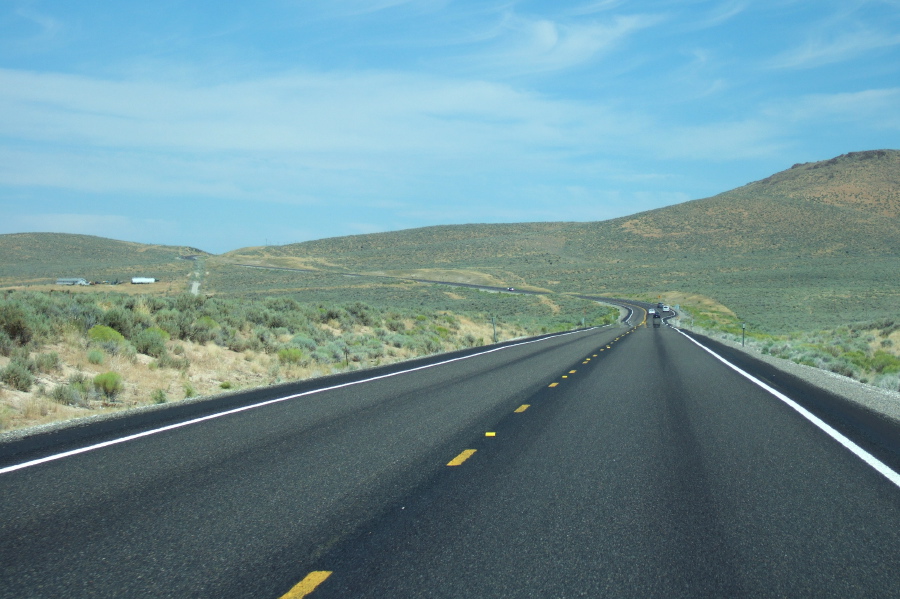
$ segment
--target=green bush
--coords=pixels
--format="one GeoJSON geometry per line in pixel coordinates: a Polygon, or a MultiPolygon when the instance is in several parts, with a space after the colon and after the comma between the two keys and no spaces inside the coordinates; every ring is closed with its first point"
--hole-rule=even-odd
{"type": "Polygon", "coordinates": [[[284,364],[299,364],[303,359],[303,352],[297,348],[284,348],[277,351],[279,361],[284,364]]]}
{"type": "Polygon", "coordinates": [[[112,372],[106,372],[95,376],[93,380],[94,387],[108,398],[112,399],[124,389],[122,378],[118,373],[112,372]]]}
{"type": "Polygon", "coordinates": [[[91,341],[99,343],[103,343],[124,344],[125,340],[124,336],[116,330],[108,326],[102,325],[94,325],[88,332],[88,336],[91,341]]]}
{"type": "Polygon", "coordinates": [[[166,403],[168,400],[166,392],[162,389],[155,389],[151,394],[151,399],[155,404],[159,404],[166,403]]]}
{"type": "Polygon", "coordinates": [[[892,374],[900,372],[900,358],[897,357],[887,352],[879,350],[874,353],[874,355],[870,361],[870,368],[879,374],[892,374]]]}
{"type": "Polygon", "coordinates": [[[169,338],[169,334],[165,331],[157,327],[151,327],[136,334],[133,339],[134,346],[138,352],[158,358],[166,353],[166,342],[169,338]]]}
{"type": "Polygon", "coordinates": [[[196,390],[190,382],[187,382],[183,384],[184,396],[186,398],[190,398],[196,396],[197,394],[196,390]]]}
{"type": "Polygon", "coordinates": [[[26,392],[29,391],[34,383],[34,378],[29,369],[18,361],[11,361],[0,373],[0,379],[9,386],[17,390],[26,392]]]}
{"type": "Polygon", "coordinates": [[[224,381],[220,383],[219,387],[226,390],[231,389],[233,388],[233,384],[228,381],[224,381]]]}

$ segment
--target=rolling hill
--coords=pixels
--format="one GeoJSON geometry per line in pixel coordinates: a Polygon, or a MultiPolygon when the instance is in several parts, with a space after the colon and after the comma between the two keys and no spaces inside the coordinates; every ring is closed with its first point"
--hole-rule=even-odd
{"type": "Polygon", "coordinates": [[[0,286],[52,284],[59,277],[78,277],[90,280],[123,280],[133,276],[147,276],[160,278],[181,277],[193,268],[183,257],[208,254],[195,248],[141,244],[86,235],[55,233],[21,233],[0,235],[0,286]]]}
{"type": "Polygon", "coordinates": [[[215,257],[193,248],[144,245],[89,236],[41,233],[0,235],[0,286],[47,284],[59,276],[79,276],[99,280],[141,275],[183,280],[185,290],[192,265],[181,258],[191,254],[205,256],[204,292],[224,294],[292,294],[303,300],[324,301],[347,298],[383,305],[393,301],[416,302],[417,291],[407,284],[380,278],[384,275],[538,289],[550,291],[643,298],[670,297],[698,294],[725,305],[754,328],[772,331],[812,330],[893,316],[900,302],[900,150],[853,152],[825,161],[802,164],[722,194],[607,221],[581,223],[565,222],[436,226],[392,232],[331,238],[289,245],[239,249],[215,257]],[[311,270],[307,273],[245,268],[236,264],[252,264],[311,270]]]}
{"type": "Polygon", "coordinates": [[[428,276],[438,268],[450,279],[454,270],[517,286],[530,286],[554,291],[653,297],[675,292],[700,293],[731,307],[741,318],[761,328],[780,330],[819,328],[894,314],[900,299],[897,283],[900,259],[900,150],[876,150],[850,153],[829,160],[798,165],[757,182],[711,197],[608,221],[583,223],[476,224],[432,227],[385,233],[334,238],[283,246],[237,250],[217,258],[216,263],[235,262],[318,269],[324,271],[428,276]]]}

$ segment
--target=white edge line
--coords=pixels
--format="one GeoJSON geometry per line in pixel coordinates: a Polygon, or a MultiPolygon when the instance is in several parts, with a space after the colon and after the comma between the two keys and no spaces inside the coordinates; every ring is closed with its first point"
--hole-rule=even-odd
{"type": "Polygon", "coordinates": [[[672,328],[732,369],[782,401],[850,451],[897,486],[900,487],[900,475],[847,437],[782,393],[731,363],[713,351],[675,327],[672,328]]]}
{"type": "Polygon", "coordinates": [[[564,336],[586,332],[604,327],[591,327],[577,331],[568,332],[539,339],[525,341],[491,349],[434,363],[369,378],[311,390],[232,409],[181,422],[88,446],[5,467],[0,469],[0,475],[45,463],[119,444],[171,430],[261,407],[302,397],[379,380],[460,361],[515,347],[544,341],[564,336]]]}

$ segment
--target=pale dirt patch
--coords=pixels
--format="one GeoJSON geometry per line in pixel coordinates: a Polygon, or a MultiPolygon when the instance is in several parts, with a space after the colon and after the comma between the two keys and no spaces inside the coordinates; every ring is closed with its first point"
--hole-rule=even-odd
{"type": "Polygon", "coordinates": [[[489,286],[502,287],[508,286],[505,282],[489,274],[472,270],[450,269],[407,269],[405,270],[387,270],[370,272],[365,274],[402,278],[411,278],[489,286]]]}
{"type": "Polygon", "coordinates": [[[539,296],[539,302],[548,306],[553,314],[557,314],[560,312],[561,308],[547,296],[539,296]]]}
{"type": "Polygon", "coordinates": [[[446,292],[446,291],[443,293],[451,299],[456,300],[460,300],[465,299],[464,297],[458,294],[451,292],[446,292]]]}
{"type": "Polygon", "coordinates": [[[134,285],[130,283],[123,283],[116,285],[103,284],[83,286],[64,286],[52,284],[36,285],[12,285],[3,289],[20,290],[32,292],[61,293],[95,293],[99,292],[118,293],[128,295],[169,295],[181,293],[186,290],[186,282],[179,280],[168,280],[154,283],[134,285]]]}
{"type": "Polygon", "coordinates": [[[726,306],[709,297],[697,294],[678,292],[667,292],[660,294],[662,299],[652,301],[661,301],[670,306],[683,305],[689,306],[694,309],[714,318],[724,316],[736,318],[736,314],[726,306]]]}

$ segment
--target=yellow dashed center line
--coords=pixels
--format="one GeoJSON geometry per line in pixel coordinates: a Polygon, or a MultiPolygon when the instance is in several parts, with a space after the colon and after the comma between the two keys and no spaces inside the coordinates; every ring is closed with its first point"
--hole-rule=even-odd
{"type": "Polygon", "coordinates": [[[459,466],[472,456],[478,450],[472,449],[467,449],[462,452],[447,464],[447,466],[459,466]]]}
{"type": "Polygon", "coordinates": [[[485,436],[488,437],[494,437],[496,436],[496,432],[485,432],[485,436]]]}
{"type": "Polygon", "coordinates": [[[518,413],[519,413],[523,412],[529,408],[531,404],[523,404],[513,412],[518,413]]]}
{"type": "Polygon", "coordinates": [[[577,372],[576,370],[573,370],[569,371],[569,374],[573,374],[577,372]]]}
{"type": "Polygon", "coordinates": [[[559,383],[558,382],[554,382],[549,385],[550,388],[556,387],[559,383]]]}
{"type": "Polygon", "coordinates": [[[315,590],[318,586],[328,578],[333,573],[330,571],[314,571],[309,573],[306,577],[279,599],[299,599],[305,597],[315,590]]]}

